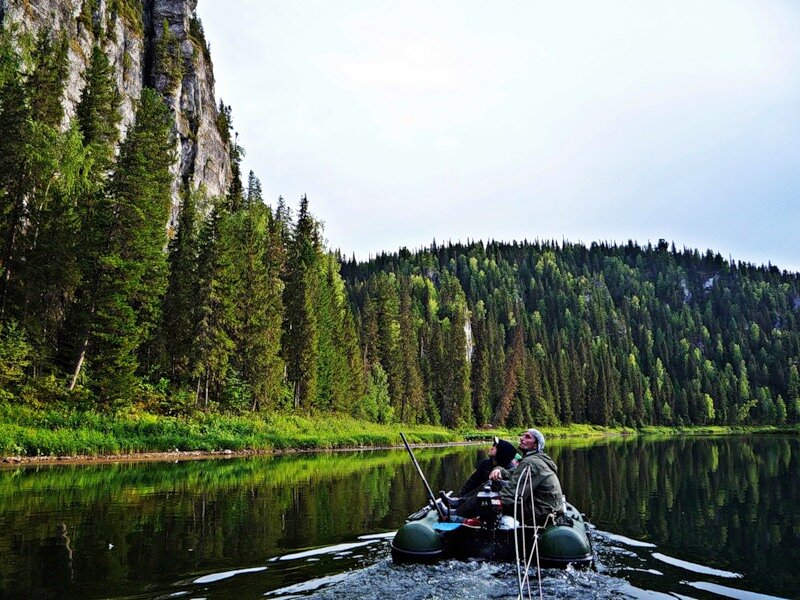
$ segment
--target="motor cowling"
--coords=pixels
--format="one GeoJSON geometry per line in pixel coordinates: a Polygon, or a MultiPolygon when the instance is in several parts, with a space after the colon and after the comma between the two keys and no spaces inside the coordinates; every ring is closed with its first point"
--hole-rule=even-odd
{"type": "Polygon", "coordinates": [[[487,484],[482,491],[477,494],[478,502],[478,515],[481,521],[482,526],[488,528],[495,528],[497,525],[502,514],[502,506],[499,493],[492,490],[491,485],[487,484]]]}

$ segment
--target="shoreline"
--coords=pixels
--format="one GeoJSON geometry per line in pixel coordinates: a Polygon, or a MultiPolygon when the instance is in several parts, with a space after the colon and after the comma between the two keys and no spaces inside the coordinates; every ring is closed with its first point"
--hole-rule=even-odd
{"type": "MultiPolygon", "coordinates": [[[[402,449],[403,445],[361,446],[345,448],[273,449],[245,450],[234,451],[230,450],[208,451],[204,450],[186,451],[148,452],[89,456],[89,455],[49,456],[10,456],[0,457],[0,470],[20,466],[84,465],[147,462],[175,462],[195,460],[244,458],[260,456],[277,456],[291,454],[356,452],[378,450],[393,450],[402,449]]],[[[441,443],[423,443],[409,444],[413,448],[429,448],[485,444],[482,440],[441,443]]]]}
{"type": "MultiPolygon", "coordinates": [[[[391,435],[379,435],[384,439],[376,439],[374,444],[366,443],[340,446],[341,439],[326,439],[319,445],[310,446],[307,440],[294,439],[300,446],[268,447],[232,450],[228,448],[217,450],[158,450],[110,454],[12,454],[0,455],[0,470],[27,466],[80,465],[151,462],[184,461],[275,456],[295,454],[319,453],[358,452],[377,450],[395,450],[404,448],[401,443],[393,443],[396,438],[395,432],[385,432],[391,435]]],[[[558,427],[545,431],[546,435],[558,439],[577,439],[638,436],[643,435],[669,436],[726,435],[744,435],[756,433],[768,434],[785,433],[792,435],[800,435],[800,426],[793,425],[788,427],[754,426],[744,427],[719,426],[684,428],[646,427],[638,430],[627,428],[608,428],[585,431],[559,431],[558,427]]],[[[410,444],[413,448],[428,448],[485,444],[492,434],[510,439],[514,437],[509,431],[492,430],[485,432],[469,432],[453,435],[449,441],[417,441],[410,444]]]]}

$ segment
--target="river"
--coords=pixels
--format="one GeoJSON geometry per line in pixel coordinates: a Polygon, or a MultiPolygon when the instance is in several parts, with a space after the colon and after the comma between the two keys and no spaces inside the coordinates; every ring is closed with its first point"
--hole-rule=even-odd
{"type": "MultiPolygon", "coordinates": [[[[517,577],[514,565],[450,561],[433,566],[398,566],[391,563],[388,543],[407,515],[425,503],[425,492],[404,450],[308,454],[177,462],[5,467],[0,474],[0,598],[144,599],[325,598],[503,599],[517,597],[517,577]]],[[[597,561],[594,571],[544,571],[541,594],[546,598],[800,598],[800,438],[783,436],[727,436],[703,438],[631,439],[548,441],[548,451],[557,463],[567,499],[588,516],[597,561]]],[[[434,489],[457,489],[486,448],[470,446],[416,450],[419,461],[434,489]]]]}

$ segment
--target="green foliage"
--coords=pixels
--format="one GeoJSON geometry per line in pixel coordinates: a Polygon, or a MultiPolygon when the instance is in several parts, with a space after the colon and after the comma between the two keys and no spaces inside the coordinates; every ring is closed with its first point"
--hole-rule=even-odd
{"type": "MultiPolygon", "coordinates": [[[[424,374],[425,394],[446,423],[452,423],[453,389],[453,366],[442,359],[465,347],[465,341],[446,339],[461,330],[449,301],[462,293],[475,342],[469,371],[472,417],[481,423],[588,423],[628,425],[774,422],[782,416],[776,397],[786,398],[786,421],[796,421],[800,382],[792,363],[800,348],[798,275],[770,268],[728,263],[717,255],[689,250],[680,253],[666,243],[653,247],[539,243],[507,243],[435,245],[414,253],[382,254],[367,263],[345,262],[343,272],[356,313],[365,357],[388,364],[392,339],[418,339],[419,348],[413,360],[424,374]],[[384,322],[397,323],[395,296],[404,277],[410,278],[415,320],[404,321],[395,337],[388,336],[384,322]]],[[[388,370],[392,403],[403,402],[388,370]]]]}
{"type": "Polygon", "coordinates": [[[374,422],[386,424],[393,421],[394,411],[391,405],[388,384],[388,377],[380,364],[375,364],[371,370],[366,393],[361,406],[361,414],[374,422]]]}
{"type": "Polygon", "coordinates": [[[182,78],[184,69],[180,41],[170,29],[168,21],[164,18],[160,32],[155,42],[155,70],[165,77],[166,83],[165,90],[171,92],[175,90],[182,78]]]}
{"type": "Polygon", "coordinates": [[[101,16],[98,11],[99,9],[99,0],[83,0],[80,13],[77,18],[78,23],[85,29],[92,32],[96,39],[102,35],[102,27],[101,16]]]}
{"type": "Polygon", "coordinates": [[[232,350],[229,361],[247,387],[251,410],[275,408],[282,393],[281,389],[284,366],[279,354],[282,312],[280,267],[270,260],[270,250],[273,244],[278,243],[270,226],[271,215],[268,208],[258,201],[233,214],[222,213],[219,223],[218,236],[215,251],[217,258],[217,277],[220,295],[230,300],[219,305],[227,307],[217,314],[223,318],[219,324],[230,341],[232,350]]]}
{"type": "Polygon", "coordinates": [[[166,288],[167,263],[163,249],[166,242],[164,226],[168,215],[172,177],[170,171],[174,156],[169,113],[161,98],[152,90],[144,89],[136,120],[121,148],[117,166],[108,193],[101,197],[86,228],[91,245],[86,253],[83,291],[79,309],[80,330],[73,376],[73,387],[88,349],[93,385],[100,397],[111,403],[131,402],[138,386],[138,353],[160,319],[160,300],[166,288]]]}
{"type": "Polygon", "coordinates": [[[26,367],[30,364],[31,346],[27,341],[23,332],[13,320],[5,324],[0,323],[0,401],[13,397],[11,391],[23,381],[26,367]]]}
{"type": "Polygon", "coordinates": [[[114,159],[115,145],[119,137],[118,125],[121,119],[119,108],[121,100],[115,84],[113,67],[99,45],[95,45],[92,50],[89,66],[85,75],[86,83],[76,110],[77,124],[83,136],[83,141],[93,161],[92,169],[96,173],[95,180],[103,180],[110,169],[114,159]]]}
{"type": "Polygon", "coordinates": [[[123,19],[127,26],[131,28],[133,32],[139,33],[143,31],[142,14],[143,10],[141,0],[108,0],[107,6],[108,20],[113,21],[120,17],[123,19]]]}
{"type": "Polygon", "coordinates": [[[26,84],[31,97],[31,115],[34,120],[51,127],[59,127],[63,116],[62,96],[68,68],[67,58],[68,44],[66,36],[61,36],[55,43],[43,29],[39,34],[35,51],[33,57],[33,68],[26,84]]]}
{"type": "Polygon", "coordinates": [[[319,227],[308,210],[308,200],[304,196],[301,201],[298,217],[288,244],[283,298],[285,307],[282,340],[282,354],[287,366],[287,379],[293,390],[293,408],[311,409],[315,404],[317,389],[317,367],[319,335],[316,311],[314,309],[314,294],[319,284],[318,265],[321,259],[321,250],[319,238],[319,227]]]}
{"type": "Polygon", "coordinates": [[[190,19],[189,26],[190,24],[189,33],[190,37],[196,45],[200,47],[205,60],[207,64],[211,64],[210,48],[205,36],[204,29],[201,21],[196,14],[193,14],[190,19]]]}
{"type": "MultiPolygon", "coordinates": [[[[177,229],[168,246],[168,286],[164,297],[161,328],[157,336],[161,346],[162,358],[168,378],[178,387],[191,383],[194,343],[199,306],[198,300],[199,286],[200,229],[202,218],[197,203],[203,204],[205,199],[204,189],[193,192],[183,190],[181,207],[177,229]]],[[[182,412],[184,402],[178,403],[182,412]]]]}
{"type": "Polygon", "coordinates": [[[230,105],[226,106],[222,100],[220,100],[217,115],[215,122],[218,132],[224,144],[229,144],[231,141],[232,124],[231,109],[230,105]]]}
{"type": "MultiPolygon", "coordinates": [[[[295,449],[316,449],[399,445],[401,441],[396,427],[385,426],[334,414],[300,416],[277,413],[266,415],[228,416],[200,413],[189,418],[157,416],[149,413],[135,411],[113,414],[72,410],[68,408],[40,410],[0,403],[0,455],[92,455],[130,452],[183,450],[196,451],[295,449]]],[[[411,426],[403,429],[411,443],[439,443],[456,441],[461,438],[456,433],[428,426],[411,426]]]]}

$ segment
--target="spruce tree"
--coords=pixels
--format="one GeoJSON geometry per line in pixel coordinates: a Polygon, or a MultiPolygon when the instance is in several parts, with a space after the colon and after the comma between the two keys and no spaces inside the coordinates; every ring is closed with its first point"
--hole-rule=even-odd
{"type": "Polygon", "coordinates": [[[251,410],[274,408],[279,397],[283,363],[279,355],[279,346],[282,317],[282,284],[278,272],[271,266],[269,256],[271,215],[268,207],[259,201],[231,217],[232,238],[228,248],[232,253],[229,263],[233,264],[235,285],[231,291],[236,309],[235,328],[230,331],[230,336],[236,347],[234,363],[238,372],[249,387],[252,399],[251,410]]]}
{"type": "Polygon", "coordinates": [[[197,318],[192,355],[192,374],[196,384],[197,404],[205,410],[209,409],[212,401],[218,401],[236,347],[229,334],[236,314],[231,291],[233,266],[230,262],[232,253],[225,250],[230,241],[223,223],[229,217],[222,199],[217,199],[201,230],[200,239],[198,291],[196,314],[197,318]]]}
{"type": "Polygon", "coordinates": [[[31,113],[34,120],[53,128],[59,128],[64,115],[63,98],[64,86],[68,72],[68,63],[67,59],[68,43],[66,36],[61,36],[55,42],[44,28],[38,34],[36,47],[33,56],[33,69],[26,83],[31,98],[31,113]]]}
{"type": "Polygon", "coordinates": [[[419,344],[413,312],[409,281],[404,277],[400,283],[399,330],[400,328],[399,348],[401,372],[401,399],[399,417],[400,421],[413,423],[420,422],[424,419],[424,412],[425,400],[422,377],[419,364],[419,344]]]}
{"type": "Polygon", "coordinates": [[[200,251],[200,215],[198,209],[198,198],[204,199],[204,190],[193,192],[184,189],[177,230],[168,247],[168,286],[164,298],[161,330],[159,337],[164,349],[166,374],[173,383],[178,386],[189,383],[191,372],[192,351],[198,316],[199,278],[198,266],[200,251]]]}
{"type": "Polygon", "coordinates": [[[283,298],[285,308],[282,341],[283,356],[286,363],[288,380],[293,392],[293,408],[311,408],[316,398],[318,341],[317,321],[313,301],[313,293],[317,285],[317,266],[320,250],[318,227],[308,209],[308,199],[302,196],[297,221],[292,232],[287,253],[287,265],[283,298]]]}
{"type": "Polygon", "coordinates": [[[96,174],[96,179],[101,179],[110,169],[113,163],[115,146],[119,136],[118,126],[121,118],[119,110],[120,98],[115,82],[113,67],[100,47],[95,45],[92,50],[90,61],[85,77],[86,82],[76,109],[77,122],[85,143],[94,162],[93,169],[96,174]]]}
{"type": "Polygon", "coordinates": [[[81,326],[70,387],[74,387],[87,354],[92,362],[92,379],[101,399],[112,402],[129,400],[137,386],[138,351],[159,321],[160,300],[166,288],[167,262],[163,249],[167,241],[165,226],[169,211],[172,178],[170,168],[175,159],[170,114],[161,97],[153,90],[145,88],[136,112],[136,121],[122,145],[118,162],[108,193],[99,202],[88,232],[91,245],[84,273],[85,286],[80,308],[81,326]]]}
{"type": "Polygon", "coordinates": [[[19,237],[26,219],[27,198],[30,190],[30,165],[28,150],[32,136],[33,125],[28,96],[21,74],[21,61],[14,50],[8,47],[0,52],[2,80],[0,84],[0,236],[0,299],[0,322],[6,318],[9,291],[18,254],[19,237]]]}

